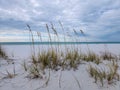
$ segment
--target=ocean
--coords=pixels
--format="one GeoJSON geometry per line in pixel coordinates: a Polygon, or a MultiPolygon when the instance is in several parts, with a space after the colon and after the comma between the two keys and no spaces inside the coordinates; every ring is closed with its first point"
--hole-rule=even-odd
{"type": "Polygon", "coordinates": [[[68,44],[120,44],[120,42],[0,42],[0,45],[29,45],[33,44],[37,45],[41,44],[39,45],[49,45],[50,44],[55,45],[68,44]]]}

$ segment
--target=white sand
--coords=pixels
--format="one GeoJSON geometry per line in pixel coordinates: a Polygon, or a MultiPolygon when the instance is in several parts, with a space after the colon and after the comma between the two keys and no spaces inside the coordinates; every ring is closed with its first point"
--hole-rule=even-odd
{"type": "MultiPolygon", "coordinates": [[[[17,76],[14,76],[16,77],[11,79],[9,78],[2,78],[5,77],[6,73],[6,70],[10,71],[8,72],[13,72],[13,67],[14,65],[12,63],[8,64],[7,62],[0,58],[0,90],[35,90],[38,88],[39,88],[38,90],[120,90],[120,81],[116,82],[116,85],[106,85],[103,87],[102,87],[98,84],[94,83],[94,79],[90,77],[90,76],[87,71],[87,68],[89,63],[84,64],[80,64],[78,70],[74,71],[73,70],[67,71],[68,70],[62,71],[61,84],[61,89],[59,86],[59,79],[61,70],[57,71],[51,71],[50,82],[49,80],[48,86],[44,87],[40,87],[45,83],[46,79],[47,78],[41,79],[32,79],[26,78],[27,74],[24,70],[22,66],[24,59],[26,62],[30,60],[31,50],[30,45],[4,45],[3,47],[9,56],[9,58],[13,59],[15,63],[15,67],[17,76]],[[78,80],[80,84],[80,89],[78,85],[74,77],[76,77],[78,80]]],[[[104,52],[105,48],[106,47],[107,47],[109,51],[115,54],[120,55],[120,44],[110,44],[106,45],[100,44],[93,44],[88,46],[91,48],[89,49],[97,53],[104,52]]],[[[88,50],[87,45],[82,45],[80,46],[83,52],[85,52],[88,50]]],[[[43,47],[41,46],[40,48],[41,50],[46,48],[47,50],[48,46],[45,46],[43,47]]],[[[38,49],[38,45],[36,45],[36,52],[38,49]]],[[[120,66],[118,70],[120,71],[120,66]]],[[[62,47],[61,47],[62,49],[64,48],[62,47]]],[[[118,63],[120,63],[119,61],[118,63]]]]}

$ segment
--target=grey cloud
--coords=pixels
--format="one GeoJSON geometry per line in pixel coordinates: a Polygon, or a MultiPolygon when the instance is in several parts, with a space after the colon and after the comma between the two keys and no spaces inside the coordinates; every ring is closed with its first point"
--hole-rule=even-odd
{"type": "Polygon", "coordinates": [[[28,23],[32,26],[34,30],[36,30],[40,29],[44,31],[43,28],[44,24],[50,22],[52,22],[59,26],[59,25],[55,23],[58,23],[58,19],[59,20],[63,23],[65,27],[72,28],[72,27],[79,31],[80,28],[84,29],[84,30],[87,35],[92,37],[93,36],[100,39],[101,38],[113,33],[114,34],[116,34],[112,32],[116,32],[120,30],[120,25],[119,27],[120,19],[120,0],[0,0],[0,22],[1,26],[0,28],[6,27],[22,29],[23,28],[24,30],[24,23],[28,23]],[[11,18],[13,20],[11,24],[10,22],[11,18]]]}

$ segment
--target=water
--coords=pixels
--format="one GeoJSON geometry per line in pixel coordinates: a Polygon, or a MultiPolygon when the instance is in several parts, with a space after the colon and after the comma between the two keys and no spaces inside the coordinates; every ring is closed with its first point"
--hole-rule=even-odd
{"type": "Polygon", "coordinates": [[[57,45],[60,44],[58,45],[65,44],[120,44],[120,42],[33,42],[35,43],[31,42],[0,42],[0,45],[28,45],[32,44],[39,45],[47,45],[51,44],[53,45],[57,45]]]}

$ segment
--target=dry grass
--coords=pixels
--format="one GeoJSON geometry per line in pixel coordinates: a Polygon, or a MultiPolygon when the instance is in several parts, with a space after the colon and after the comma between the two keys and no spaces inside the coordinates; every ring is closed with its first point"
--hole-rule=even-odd
{"type": "Polygon", "coordinates": [[[10,73],[7,69],[6,71],[7,73],[5,77],[3,78],[10,78],[10,79],[15,77],[17,75],[13,73],[10,73]]]}
{"type": "Polygon", "coordinates": [[[0,57],[3,58],[7,59],[7,57],[6,53],[3,49],[1,45],[0,46],[0,57]]]}
{"type": "MultiPolygon", "coordinates": [[[[60,69],[60,67],[63,69],[69,69],[74,68],[72,69],[77,69],[77,68],[80,63],[79,53],[76,49],[76,51],[69,51],[65,53],[61,53],[64,55],[61,55],[60,51],[59,54],[56,50],[52,49],[53,50],[49,49],[48,51],[43,51],[39,53],[38,54],[37,56],[33,55],[32,56],[31,61],[32,59],[32,64],[36,64],[34,65],[39,64],[40,64],[41,68],[41,69],[45,70],[43,69],[49,68],[56,71],[59,69],[60,69]],[[59,59],[62,57],[60,56],[64,56],[61,58],[64,60],[59,59]]],[[[24,63],[24,68],[26,68],[26,66],[24,63]]]]}
{"type": "Polygon", "coordinates": [[[70,50],[66,52],[63,63],[62,64],[63,66],[61,67],[68,69],[69,69],[73,68],[74,70],[77,69],[77,68],[80,63],[79,52],[76,50],[72,50],[74,51],[70,50]]]}
{"type": "Polygon", "coordinates": [[[90,52],[86,54],[81,54],[81,56],[80,56],[83,61],[92,62],[97,63],[95,64],[99,64],[101,62],[100,57],[99,55],[98,55],[93,52],[90,52]]]}
{"type": "Polygon", "coordinates": [[[16,74],[15,65],[13,63],[13,72],[11,72],[7,70],[6,71],[5,75],[3,72],[4,76],[2,79],[9,79],[16,78],[14,77],[18,74],[16,74]]]}
{"type": "Polygon", "coordinates": [[[105,71],[97,68],[96,67],[92,67],[90,64],[89,68],[88,73],[89,71],[90,76],[94,78],[96,84],[99,80],[102,85],[103,87],[103,82],[106,77],[107,76],[105,71]]]}
{"type": "Polygon", "coordinates": [[[55,50],[49,50],[47,51],[46,51],[39,53],[38,57],[38,61],[43,65],[43,68],[46,68],[57,69],[57,67],[59,64],[59,57],[58,59],[59,56],[55,50]]]}
{"type": "Polygon", "coordinates": [[[119,81],[120,77],[120,76],[117,71],[118,69],[118,65],[116,64],[112,65],[110,65],[108,66],[108,70],[103,69],[105,70],[101,69],[103,68],[92,67],[94,66],[90,65],[88,71],[91,77],[93,77],[95,81],[95,83],[100,82],[103,87],[104,84],[106,80],[108,84],[111,84],[117,82],[115,81],[119,81]]]}
{"type": "Polygon", "coordinates": [[[110,52],[106,51],[101,54],[101,58],[104,60],[109,60],[118,59],[116,58],[118,57],[110,52]]]}
{"type": "MultiPolygon", "coordinates": [[[[48,44],[48,50],[39,50],[39,51],[36,55],[35,51],[34,42],[34,36],[29,25],[27,25],[28,28],[31,34],[32,38],[33,45],[34,51],[32,52],[34,52],[31,56],[31,61],[30,65],[28,65],[24,62],[23,66],[25,71],[29,72],[28,73],[28,76],[33,79],[36,78],[43,78],[45,73],[47,73],[44,71],[49,71],[49,74],[47,79],[45,83],[46,87],[47,86],[50,79],[50,71],[52,70],[56,71],[60,69],[61,70],[72,70],[70,69],[76,70],[82,61],[89,62],[93,62],[98,65],[104,60],[112,61],[112,65],[110,66],[108,71],[94,67],[90,65],[88,71],[91,77],[93,77],[96,83],[100,82],[103,87],[105,80],[109,84],[113,83],[114,80],[119,80],[119,76],[117,72],[118,68],[118,66],[114,60],[118,59],[116,56],[109,52],[105,51],[105,52],[101,54],[97,54],[91,51],[88,45],[89,44],[87,44],[88,52],[86,53],[82,53],[78,46],[79,45],[71,45],[71,47],[67,47],[66,43],[65,45],[64,43],[64,50],[59,46],[59,42],[57,47],[53,47],[53,46],[51,43],[53,40],[53,39],[55,40],[55,37],[56,36],[58,41],[60,40],[59,35],[56,29],[52,23],[50,23],[51,27],[52,28],[50,28],[48,24],[46,24],[46,27],[49,39],[48,41],[50,42],[50,46],[50,48],[48,44]],[[51,31],[55,34],[54,38],[52,37],[50,30],[51,31]]],[[[65,30],[61,22],[59,20],[59,24],[61,28],[64,35],[64,42],[66,42],[66,35],[65,30]]],[[[73,30],[76,36],[71,36],[70,38],[74,40],[75,38],[77,43],[77,38],[79,34],[77,33],[79,32],[74,29],[73,30]]],[[[42,43],[42,40],[43,42],[40,32],[37,32],[38,37],[42,43]]],[[[85,34],[82,29],[81,31],[80,29],[81,34],[85,37],[87,43],[87,41],[87,39],[85,34]]],[[[76,77],[74,77],[76,81],[80,89],[80,84],[76,77]]],[[[61,87],[60,81],[61,77],[61,74],[60,76],[59,83],[59,87],[61,87]]],[[[42,47],[43,49],[43,46],[42,47]]]]}
{"type": "Polygon", "coordinates": [[[26,62],[24,61],[22,65],[25,71],[29,70],[28,69],[26,62]]]}
{"type": "Polygon", "coordinates": [[[38,78],[43,78],[43,74],[41,70],[39,65],[38,64],[34,65],[36,64],[32,64],[28,70],[29,74],[29,78],[33,78],[31,79],[38,78]]]}

